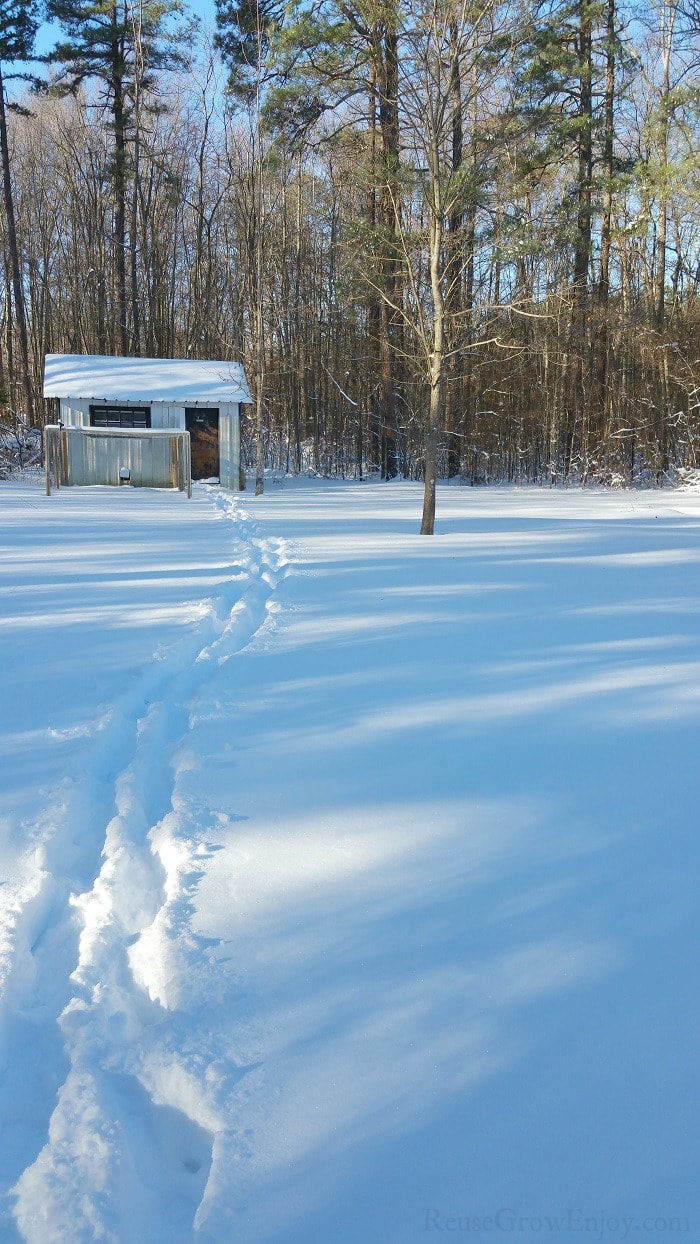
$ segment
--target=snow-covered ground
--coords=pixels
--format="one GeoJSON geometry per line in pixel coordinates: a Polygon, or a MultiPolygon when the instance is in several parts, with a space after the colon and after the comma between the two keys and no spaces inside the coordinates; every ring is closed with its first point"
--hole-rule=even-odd
{"type": "Polygon", "coordinates": [[[1,1244],[411,1244],[432,1239],[539,1240],[700,1239],[697,1040],[700,655],[700,493],[440,489],[436,538],[418,537],[419,486],[308,482],[238,499],[201,484],[192,496],[132,490],[62,490],[48,499],[30,485],[0,485],[1,666],[0,1166],[5,1189],[1,1244]]]}

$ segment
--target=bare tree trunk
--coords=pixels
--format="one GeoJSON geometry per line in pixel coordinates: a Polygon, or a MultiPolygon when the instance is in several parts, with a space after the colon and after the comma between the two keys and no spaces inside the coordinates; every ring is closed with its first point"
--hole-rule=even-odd
{"type": "Polygon", "coordinates": [[[580,0],[578,36],[579,65],[578,154],[576,238],[574,260],[570,338],[569,407],[569,421],[566,472],[568,476],[577,432],[580,437],[583,460],[583,477],[586,471],[587,435],[586,385],[587,323],[591,245],[592,213],[591,189],[593,156],[592,68],[592,33],[590,8],[584,0],[580,0]]]}
{"type": "Polygon", "coordinates": [[[27,422],[33,426],[35,418],[34,401],[29,354],[25,306],[20,265],[14,206],[6,116],[4,85],[0,66],[0,144],[2,163],[4,203],[7,226],[7,237],[10,255],[15,315],[19,338],[22,367],[22,375],[26,406],[27,422]]]}
{"type": "MultiPolygon", "coordinates": [[[[255,328],[256,336],[255,347],[256,369],[256,473],[255,496],[261,496],[264,491],[264,394],[265,372],[263,276],[263,231],[264,201],[261,111],[261,83],[258,75],[256,102],[255,149],[254,176],[255,180],[255,208],[256,226],[254,275],[255,291],[255,328]]],[[[262,37],[259,29],[258,38],[262,37]]]]}
{"type": "MultiPolygon", "coordinates": [[[[380,217],[387,234],[390,248],[399,231],[399,172],[400,146],[398,110],[398,36],[395,31],[383,29],[377,53],[379,62],[378,87],[380,132],[382,139],[382,186],[380,196],[380,217]]],[[[396,436],[396,362],[395,337],[398,330],[398,320],[394,309],[399,293],[399,272],[396,257],[390,253],[381,260],[382,284],[386,297],[382,299],[380,314],[380,409],[381,435],[381,478],[393,478],[398,474],[396,436]]]]}
{"type": "Polygon", "coordinates": [[[661,58],[663,71],[660,104],[660,114],[659,154],[660,174],[657,207],[656,258],[654,273],[654,325],[658,332],[663,331],[665,322],[665,293],[668,210],[667,169],[669,154],[669,137],[671,102],[670,66],[677,6],[673,0],[664,0],[661,11],[662,23],[662,37],[661,58]]]}
{"type": "Polygon", "coordinates": [[[434,535],[436,507],[437,458],[441,396],[441,376],[433,374],[431,381],[429,414],[425,441],[424,492],[422,519],[420,531],[420,535],[434,535]]]}
{"type": "Polygon", "coordinates": [[[129,355],[129,339],[127,319],[127,292],[126,239],[126,198],[127,180],[126,157],[126,143],[123,86],[122,80],[116,77],[113,85],[115,94],[113,104],[114,138],[115,246],[115,258],[119,343],[122,356],[129,355]]]}
{"type": "Polygon", "coordinates": [[[593,404],[595,409],[596,439],[601,446],[605,446],[607,439],[607,387],[611,238],[612,220],[615,81],[615,30],[616,0],[607,0],[606,15],[606,69],[604,111],[602,216],[601,224],[600,261],[597,304],[598,322],[594,351],[595,367],[593,404]]]}
{"type": "MultiPolygon", "coordinates": [[[[369,100],[370,151],[373,174],[368,194],[367,212],[370,228],[374,235],[378,223],[377,150],[378,107],[377,94],[377,58],[373,58],[370,67],[369,100]]],[[[381,356],[382,319],[381,296],[374,282],[368,296],[368,324],[369,334],[372,345],[378,352],[377,365],[380,376],[383,376],[381,356]]],[[[378,411],[373,400],[369,430],[369,446],[368,451],[370,470],[380,468],[382,456],[380,431],[381,417],[381,409],[384,403],[384,385],[387,381],[381,380],[379,388],[378,411]]]]}
{"type": "Polygon", "coordinates": [[[133,30],[134,58],[134,95],[133,118],[134,150],[131,219],[129,235],[132,325],[132,342],[130,352],[138,357],[141,353],[141,322],[139,292],[138,257],[138,219],[141,107],[141,84],[144,72],[142,37],[142,13],[140,8],[134,5],[131,12],[131,19],[133,30]]]}
{"type": "Polygon", "coordinates": [[[440,208],[440,158],[436,148],[432,151],[430,230],[430,275],[433,318],[430,360],[430,400],[425,445],[424,501],[420,535],[434,535],[436,502],[437,460],[441,414],[445,342],[444,338],[445,314],[441,266],[444,237],[444,218],[440,208]]]}
{"type": "MultiPolygon", "coordinates": [[[[449,223],[450,263],[451,269],[446,300],[446,330],[450,351],[445,399],[445,424],[448,441],[447,450],[447,467],[448,479],[459,474],[461,467],[461,438],[463,415],[459,408],[461,400],[467,400],[461,385],[461,360],[463,355],[454,347],[461,331],[463,298],[462,259],[464,213],[461,209],[451,212],[449,223]]],[[[459,173],[463,160],[463,123],[462,86],[459,57],[456,53],[457,31],[453,22],[450,27],[450,40],[452,56],[450,99],[452,113],[451,132],[452,154],[451,165],[453,174],[459,173]]]]}

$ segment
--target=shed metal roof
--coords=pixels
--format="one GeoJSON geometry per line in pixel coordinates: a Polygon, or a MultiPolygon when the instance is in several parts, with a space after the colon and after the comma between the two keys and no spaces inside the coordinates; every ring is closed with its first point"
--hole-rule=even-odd
{"type": "Polygon", "coordinates": [[[252,401],[242,365],[236,362],[182,359],[155,359],[124,357],[50,354],[45,357],[44,397],[87,399],[113,401],[153,401],[180,403],[193,402],[217,404],[252,401]]]}

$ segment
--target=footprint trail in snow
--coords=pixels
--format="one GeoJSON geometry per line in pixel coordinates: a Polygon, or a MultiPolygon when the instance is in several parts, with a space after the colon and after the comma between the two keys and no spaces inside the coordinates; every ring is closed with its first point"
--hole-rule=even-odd
{"type": "MultiPolygon", "coordinates": [[[[75,876],[82,878],[94,856],[95,827],[111,800],[114,810],[103,832],[101,859],[93,863],[93,880],[80,893],[59,895],[44,904],[45,935],[55,948],[43,957],[45,977],[60,968],[64,975],[50,990],[54,1005],[63,1004],[59,1022],[65,1075],[42,1150],[20,1177],[15,1188],[15,1216],[21,1239],[30,1244],[86,1243],[98,1239],[132,1244],[189,1241],[202,1210],[216,1145],[232,1128],[225,1107],[228,1093],[246,1073],[246,1057],[232,1072],[229,1052],[218,1051],[215,1024],[199,1033],[191,1012],[216,997],[215,945],[189,931],[193,894],[209,851],[205,826],[178,793],[178,779],[193,763],[186,746],[192,705],[220,668],[253,640],[275,608],[274,593],[287,565],[282,542],[257,539],[255,528],[237,500],[215,492],[215,502],[234,526],[243,553],[236,558],[240,571],[196,636],[174,645],[145,675],[103,729],[90,759],[98,771],[111,751],[123,761],[109,777],[109,798],[98,781],[91,784],[92,805],[79,809],[87,831],[77,837],[75,876]],[[61,961],[55,944],[77,927],[77,962],[61,961]]],[[[64,809],[68,818],[81,802],[78,797],[64,809]]],[[[60,834],[48,850],[62,850],[60,834]]]]}

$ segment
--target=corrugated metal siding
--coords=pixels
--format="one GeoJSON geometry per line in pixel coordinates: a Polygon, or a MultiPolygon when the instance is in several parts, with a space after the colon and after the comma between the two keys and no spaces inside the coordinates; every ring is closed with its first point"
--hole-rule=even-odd
{"type": "Polygon", "coordinates": [[[240,409],[238,404],[230,404],[225,407],[219,407],[219,441],[220,463],[220,483],[222,487],[234,491],[240,491],[240,409]]]}
{"type": "Polygon", "coordinates": [[[130,482],[133,486],[181,488],[187,487],[184,437],[170,436],[163,433],[67,428],[60,431],[60,445],[61,483],[68,486],[120,485],[120,471],[125,468],[130,472],[130,482]]]}
{"type": "MultiPolygon", "coordinates": [[[[219,477],[221,486],[232,491],[240,491],[240,406],[236,403],[219,405],[219,477]]],[[[71,448],[70,471],[76,476],[64,482],[79,484],[104,483],[119,483],[119,466],[126,466],[132,471],[131,460],[118,462],[114,459],[117,449],[98,449],[93,442],[92,447],[71,448]],[[99,467],[100,479],[94,478],[103,455],[106,462],[99,467]]],[[[143,486],[179,486],[165,478],[161,460],[165,451],[161,448],[143,449],[140,455],[141,466],[134,460],[131,480],[135,483],[134,472],[138,472],[143,486]],[[151,477],[159,482],[150,483],[151,477]]],[[[185,406],[162,403],[151,403],[152,430],[185,430],[185,406]]],[[[61,401],[59,417],[66,428],[90,428],[89,408],[91,404],[97,406],[107,404],[69,398],[69,402],[61,401]]],[[[121,402],[126,407],[139,403],[121,402]]]]}
{"type": "Polygon", "coordinates": [[[157,428],[179,430],[185,430],[185,406],[154,402],[151,405],[151,428],[157,428]]]}
{"type": "Polygon", "coordinates": [[[89,402],[76,399],[71,399],[67,402],[61,400],[60,407],[60,418],[62,423],[69,427],[78,427],[89,426],[89,402]]]}

